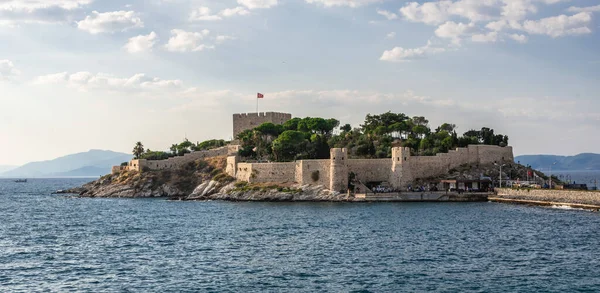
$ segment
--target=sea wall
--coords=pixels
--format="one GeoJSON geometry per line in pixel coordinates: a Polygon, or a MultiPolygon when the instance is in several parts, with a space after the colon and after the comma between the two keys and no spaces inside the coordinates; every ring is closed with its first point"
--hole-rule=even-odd
{"type": "Polygon", "coordinates": [[[519,189],[521,190],[514,189],[502,188],[500,189],[496,189],[496,197],[502,199],[507,199],[531,201],[548,202],[554,203],[577,204],[600,205],[600,192],[594,191],[563,190],[533,189],[519,189]]]}

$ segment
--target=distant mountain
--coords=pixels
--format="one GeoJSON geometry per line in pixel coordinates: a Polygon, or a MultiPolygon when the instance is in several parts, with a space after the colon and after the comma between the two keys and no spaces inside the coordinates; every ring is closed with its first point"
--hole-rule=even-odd
{"type": "Polygon", "coordinates": [[[519,162],[524,165],[530,165],[535,169],[547,169],[555,162],[557,163],[551,167],[554,170],[561,170],[565,171],[576,170],[600,170],[600,154],[584,153],[574,156],[565,156],[543,155],[530,155],[518,156],[515,158],[515,162],[519,162]]]}
{"type": "Polygon", "coordinates": [[[4,165],[0,165],[0,173],[8,171],[16,168],[18,166],[4,165]]]}
{"type": "Polygon", "coordinates": [[[64,176],[100,176],[110,173],[112,166],[117,165],[123,162],[131,160],[132,155],[128,154],[104,150],[91,150],[87,152],[74,154],[47,161],[29,163],[22,166],[0,174],[3,177],[41,177],[64,176]]]}

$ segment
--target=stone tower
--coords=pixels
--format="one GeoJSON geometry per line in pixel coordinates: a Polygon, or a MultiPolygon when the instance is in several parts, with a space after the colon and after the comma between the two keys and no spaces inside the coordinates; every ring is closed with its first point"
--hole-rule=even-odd
{"type": "Polygon", "coordinates": [[[392,168],[390,174],[389,182],[393,187],[398,188],[404,188],[407,183],[411,178],[410,169],[410,156],[411,158],[410,148],[400,147],[392,147],[392,168]]]}
{"type": "Polygon", "coordinates": [[[270,112],[261,112],[259,113],[251,113],[233,114],[233,139],[235,140],[238,134],[246,130],[254,128],[268,122],[275,124],[282,124],[291,119],[292,115],[288,113],[270,112]]]}
{"type": "Polygon", "coordinates": [[[331,191],[346,192],[348,188],[348,163],[347,165],[348,158],[348,154],[347,149],[343,148],[332,148],[330,151],[330,189],[331,191]]]}

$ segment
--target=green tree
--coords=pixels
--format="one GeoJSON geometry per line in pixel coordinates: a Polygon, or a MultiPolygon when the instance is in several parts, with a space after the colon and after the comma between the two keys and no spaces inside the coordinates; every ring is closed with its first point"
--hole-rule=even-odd
{"type": "Polygon", "coordinates": [[[272,145],[272,149],[275,161],[290,161],[302,156],[303,153],[306,148],[307,141],[304,133],[300,131],[288,130],[282,133],[278,138],[273,141],[272,145]]]}
{"type": "Polygon", "coordinates": [[[135,145],[133,149],[133,154],[135,158],[136,159],[140,159],[140,158],[144,153],[145,152],[144,147],[142,143],[138,141],[135,145]]]}
{"type": "Polygon", "coordinates": [[[341,127],[340,128],[341,131],[344,132],[349,132],[353,129],[352,128],[350,124],[346,124],[341,127]]]}

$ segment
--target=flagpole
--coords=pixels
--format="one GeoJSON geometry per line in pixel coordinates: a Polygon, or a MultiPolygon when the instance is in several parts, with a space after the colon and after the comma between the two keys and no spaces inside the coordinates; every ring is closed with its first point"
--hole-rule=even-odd
{"type": "Polygon", "coordinates": [[[257,94],[256,103],[256,113],[258,113],[258,103],[259,99],[257,94]]]}

